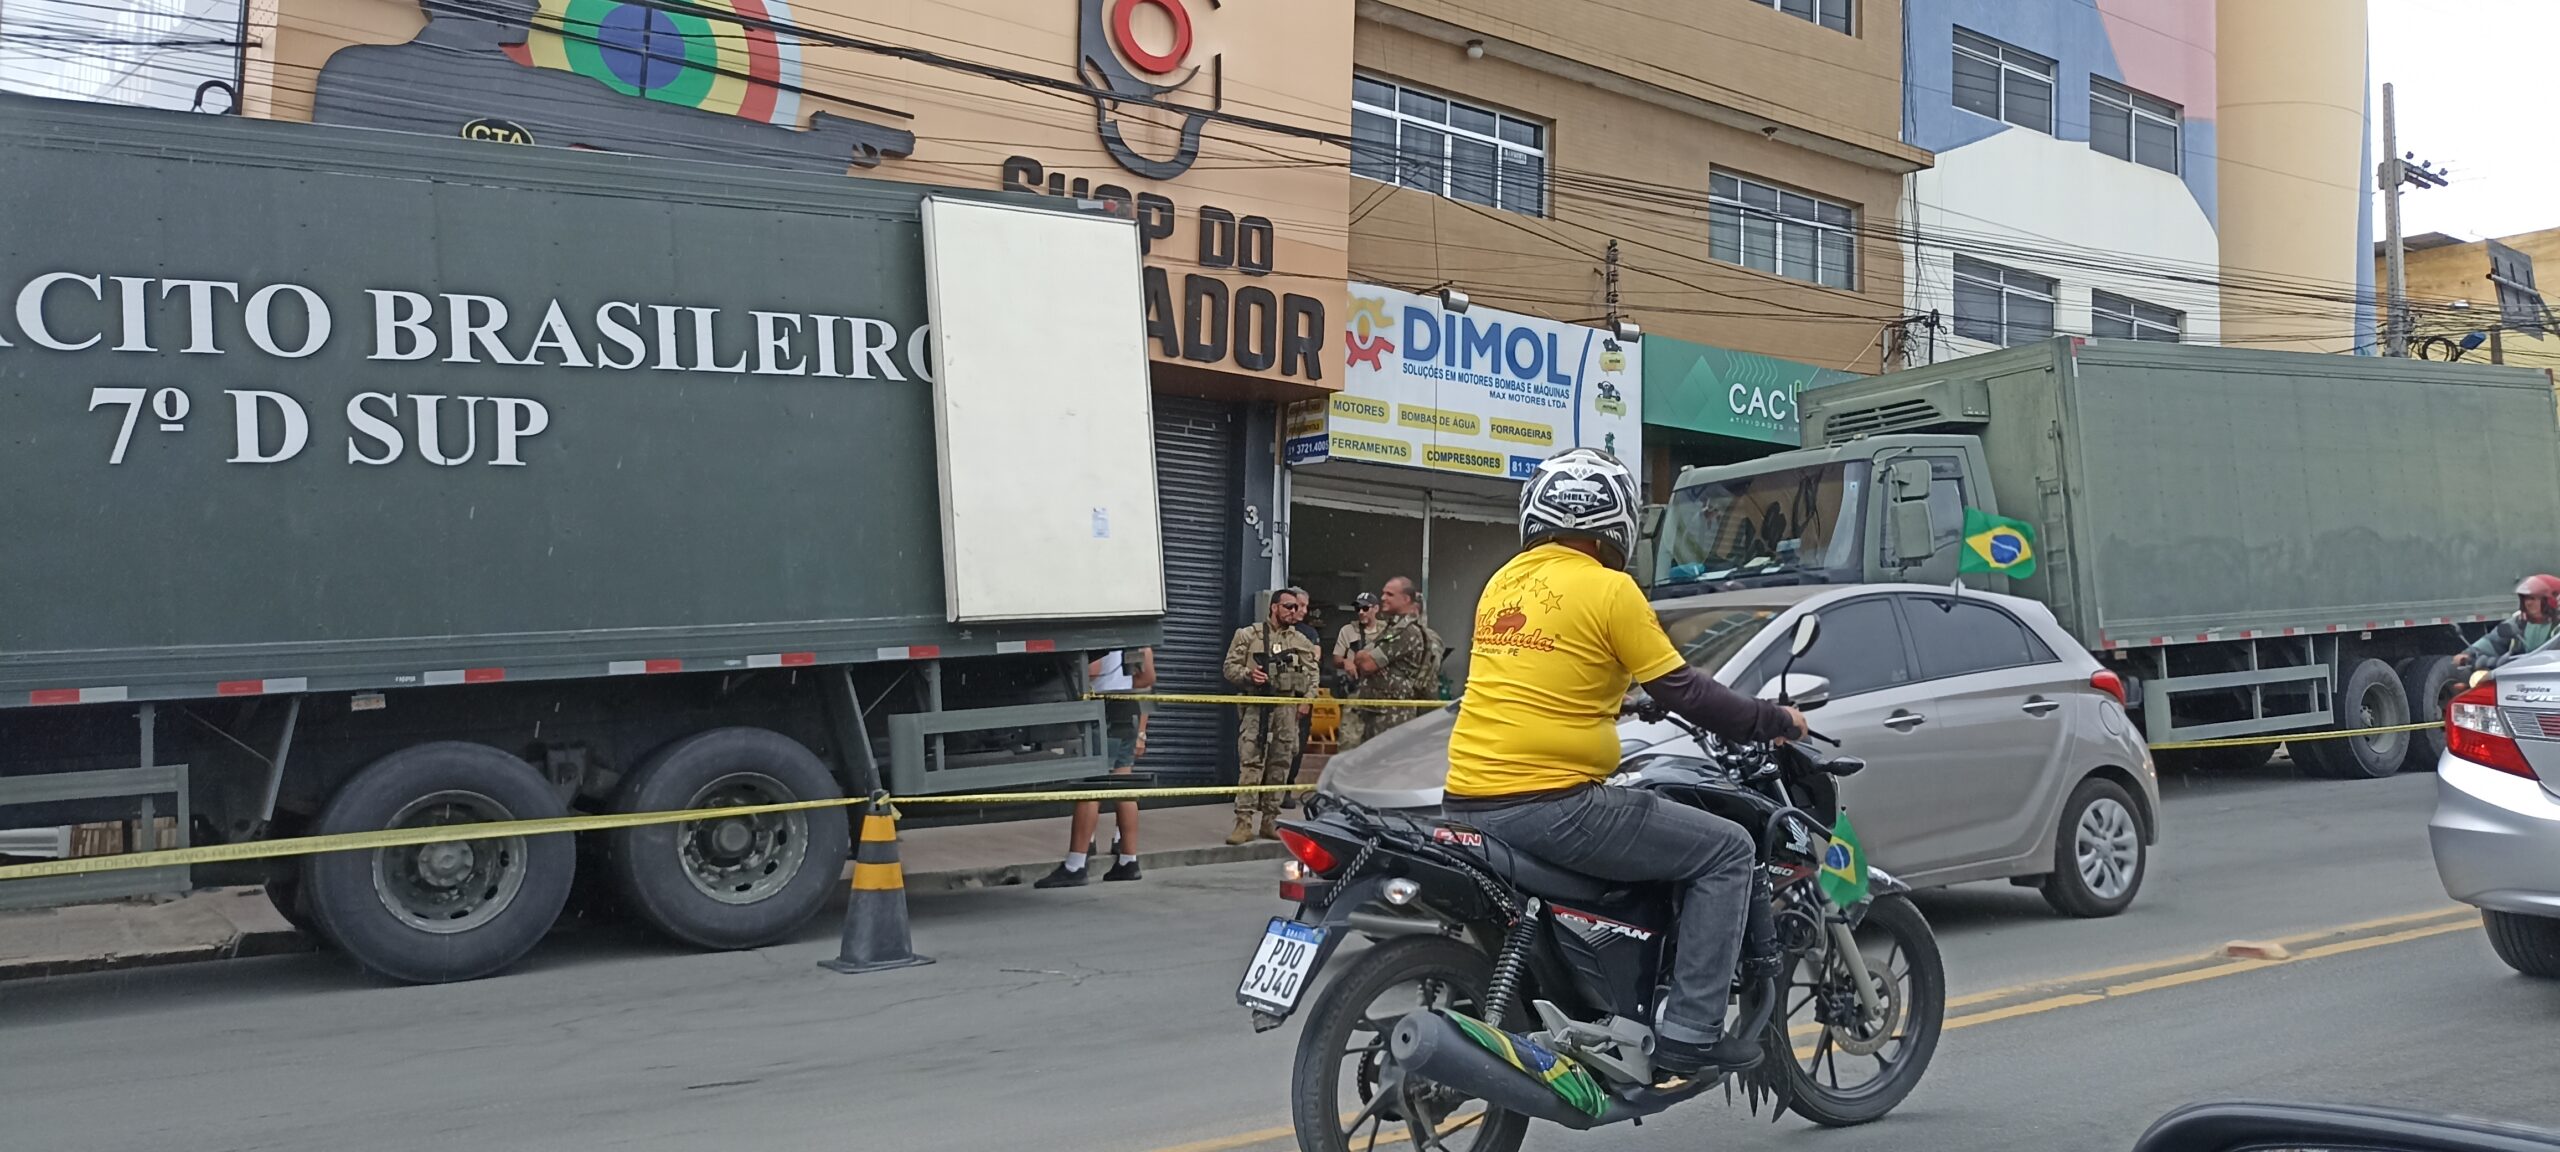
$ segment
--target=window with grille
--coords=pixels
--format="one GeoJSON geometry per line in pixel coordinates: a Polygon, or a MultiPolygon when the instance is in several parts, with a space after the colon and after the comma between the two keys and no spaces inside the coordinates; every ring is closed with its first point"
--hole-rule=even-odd
{"type": "Polygon", "coordinates": [[[1959,255],[1954,262],[1955,331],[1958,336],[2005,346],[2031,343],[2054,336],[2056,283],[2053,279],[1959,255]]]}
{"type": "Polygon", "coordinates": [[[1759,3],[1800,19],[1846,34],[1853,33],[1852,0],[1753,0],[1759,3]]]}
{"type": "Polygon", "coordinates": [[[1382,182],[1426,190],[1445,197],[1536,216],[1546,214],[1547,129],[1540,124],[1425,91],[1365,76],[1355,76],[1353,99],[1353,174],[1382,182]]]}
{"type": "Polygon", "coordinates": [[[1722,171],[1710,173],[1710,257],[1786,277],[1843,289],[1856,288],[1856,211],[1850,207],[1722,171]]]}
{"type": "Polygon", "coordinates": [[[1954,32],[1953,100],[1958,108],[2049,134],[2054,133],[2055,62],[2051,59],[1957,27],[1954,32]]]}
{"type": "Polygon", "coordinates": [[[2091,76],[2090,139],[2093,150],[2175,174],[2181,170],[2180,149],[2182,110],[2179,106],[2130,89],[2101,77],[2091,76]]]}
{"type": "Polygon", "coordinates": [[[2184,315],[2181,311],[2160,307],[2108,292],[2093,292],[2092,333],[2096,337],[2178,342],[2182,339],[2184,315]]]}

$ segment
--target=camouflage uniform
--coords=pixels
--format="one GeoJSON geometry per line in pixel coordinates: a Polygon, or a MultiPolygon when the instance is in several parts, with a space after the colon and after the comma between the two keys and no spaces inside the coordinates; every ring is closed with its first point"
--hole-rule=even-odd
{"type": "MultiPolygon", "coordinates": [[[[1301,725],[1295,701],[1313,697],[1320,679],[1322,651],[1300,630],[1264,622],[1236,630],[1222,666],[1225,680],[1249,692],[1293,699],[1292,704],[1244,706],[1239,731],[1240,785],[1285,784],[1298,749],[1301,725]],[[1257,689],[1249,675],[1259,665],[1270,680],[1257,689]]],[[[1280,807],[1281,793],[1240,794],[1236,801],[1236,843],[1256,834],[1252,823],[1258,814],[1261,835],[1272,835],[1280,807]]]]}
{"type": "MultiPolygon", "coordinates": [[[[1377,672],[1361,680],[1355,698],[1407,700],[1434,699],[1439,696],[1438,669],[1441,648],[1439,639],[1417,615],[1387,618],[1369,650],[1379,665],[1377,672]]],[[[1412,708],[1366,708],[1364,739],[1371,738],[1419,714],[1412,708]]]]}
{"type": "MultiPolygon", "coordinates": [[[[1346,752],[1356,747],[1365,739],[1370,726],[1368,710],[1344,706],[1340,708],[1336,751],[1346,752]]],[[[1352,645],[1355,640],[1365,649],[1375,643],[1384,626],[1382,622],[1354,623],[1343,625],[1332,654],[1336,660],[1353,655],[1352,645]]]]}

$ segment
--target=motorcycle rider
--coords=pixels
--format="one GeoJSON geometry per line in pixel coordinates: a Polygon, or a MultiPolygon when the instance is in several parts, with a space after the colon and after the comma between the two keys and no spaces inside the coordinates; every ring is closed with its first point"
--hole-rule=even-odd
{"type": "Polygon", "coordinates": [[[2519,601],[2519,611],[2500,623],[2454,658],[2456,669],[2475,667],[2490,668],[2516,656],[2538,650],[2560,632],[2560,578],[2545,573],[2527,577],[2514,588],[2519,601]]]}
{"type": "MultiPolygon", "coordinates": [[[[1734,740],[1787,740],[1806,733],[1800,712],[1742,695],[1687,665],[1625,568],[1637,528],[1637,491],[1629,470],[1610,454],[1577,447],[1544,460],[1523,487],[1519,517],[1523,549],[1491,577],[1477,607],[1467,688],[1451,737],[1444,808],[1514,848],[1581,873],[1619,882],[1674,881],[1682,887],[1672,993],[1656,1029],[1655,1067],[1672,1077],[1749,1067],[1761,1058],[1758,1035],[1719,1036],[1754,894],[1755,844],[1739,824],[1643,791],[1601,786],[1620,760],[1616,724],[1631,683],[1641,683],[1652,699],[1709,731],[1734,740]]],[[[1747,997],[1773,995],[1778,963],[1774,940],[1766,930],[1750,933],[1755,954],[1746,959],[1747,997]]]]}

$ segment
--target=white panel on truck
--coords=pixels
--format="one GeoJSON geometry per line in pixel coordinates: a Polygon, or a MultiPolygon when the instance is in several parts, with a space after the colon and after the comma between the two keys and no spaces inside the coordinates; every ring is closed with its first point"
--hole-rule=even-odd
{"type": "Polygon", "coordinates": [[[1139,241],[1133,220],[949,197],[929,197],[922,203],[928,308],[931,321],[947,612],[955,623],[1161,615],[1164,598],[1139,241]]]}

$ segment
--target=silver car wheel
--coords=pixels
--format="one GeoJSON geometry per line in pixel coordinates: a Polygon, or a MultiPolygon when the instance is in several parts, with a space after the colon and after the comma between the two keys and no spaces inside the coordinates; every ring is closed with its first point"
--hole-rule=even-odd
{"type": "Polygon", "coordinates": [[[2089,893],[2102,900],[2114,900],[2129,891],[2138,878],[2140,866],[2140,843],[2137,823],[2125,806],[2109,796],[2096,798],[2083,810],[2075,832],[2075,858],[2081,878],[2089,893]]]}

